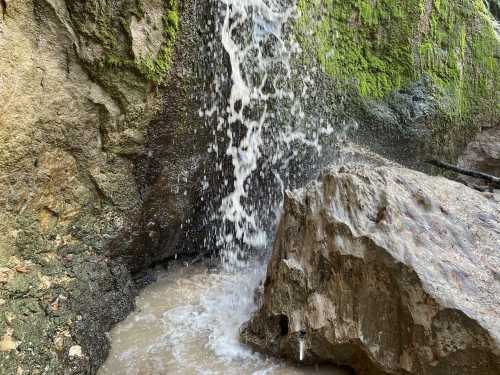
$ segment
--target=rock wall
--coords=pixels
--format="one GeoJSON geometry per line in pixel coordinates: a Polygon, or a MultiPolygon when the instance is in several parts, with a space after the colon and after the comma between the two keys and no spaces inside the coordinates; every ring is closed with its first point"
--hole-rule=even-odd
{"type": "Polygon", "coordinates": [[[304,361],[310,363],[328,362],[353,367],[357,374],[471,374],[497,374],[500,370],[499,284],[500,202],[498,195],[480,193],[457,183],[395,166],[381,166],[368,164],[349,164],[324,171],[319,180],[302,189],[287,194],[264,285],[261,306],[243,330],[243,340],[260,350],[283,356],[294,361],[299,360],[299,340],[304,339],[304,361]]]}
{"type": "MultiPolygon", "coordinates": [[[[300,45],[318,62],[324,73],[335,80],[335,90],[345,96],[344,110],[349,118],[355,118],[360,126],[353,137],[377,151],[414,167],[420,159],[431,153],[438,157],[456,159],[465,145],[482,126],[494,126],[500,115],[498,78],[500,74],[499,53],[500,44],[492,18],[483,0],[440,1],[434,0],[414,0],[403,2],[390,0],[362,1],[322,0],[308,1],[299,1],[300,17],[297,22],[296,31],[300,45]]],[[[490,2],[493,14],[495,2],[490,2]]]]}
{"type": "Polygon", "coordinates": [[[182,21],[176,40],[174,52],[175,62],[169,71],[169,80],[165,84],[161,98],[161,109],[155,119],[151,121],[147,130],[145,147],[147,151],[136,163],[136,178],[140,187],[139,193],[142,199],[142,208],[135,224],[127,229],[115,242],[119,254],[127,253],[127,262],[132,270],[139,270],[163,259],[188,254],[197,254],[210,250],[202,245],[206,229],[204,225],[206,194],[202,187],[202,179],[210,177],[215,169],[214,164],[218,161],[208,158],[208,145],[212,138],[212,129],[199,114],[204,93],[211,89],[213,62],[204,50],[212,38],[211,24],[205,21],[212,15],[212,4],[208,1],[182,3],[180,7],[182,21]],[[127,242],[127,250],[121,250],[120,242],[127,242]]]}
{"type": "MultiPolygon", "coordinates": [[[[177,255],[199,252],[206,229],[206,201],[221,199],[215,192],[204,201],[199,179],[207,174],[211,185],[222,184],[209,173],[215,169],[206,154],[209,131],[198,117],[199,94],[212,89],[213,62],[205,56],[211,36],[209,1],[151,0],[0,0],[0,373],[93,374],[106,355],[108,343],[104,333],[132,309],[135,290],[130,274],[177,255]]],[[[392,1],[362,2],[332,1],[299,2],[302,15],[296,26],[297,36],[306,52],[312,51],[327,77],[340,84],[331,96],[346,95],[345,115],[356,118],[361,125],[360,140],[373,139],[372,134],[389,133],[388,139],[381,137],[378,150],[409,161],[431,133],[432,143],[448,154],[481,124],[498,118],[497,94],[498,46],[488,14],[480,1],[461,1],[459,6],[447,1],[412,1],[404,9],[392,1]]],[[[229,69],[219,63],[217,69],[229,69]]]]}
{"type": "MultiPolygon", "coordinates": [[[[170,189],[170,198],[157,204],[171,220],[157,231],[179,231],[191,208],[190,199],[196,202],[196,184],[190,175],[205,148],[195,149],[192,137],[200,123],[196,122],[197,108],[190,99],[195,86],[191,84],[197,68],[192,53],[198,51],[197,26],[202,23],[192,17],[202,17],[201,11],[195,12],[193,3],[157,0],[83,1],[23,0],[1,2],[0,17],[0,226],[0,374],[93,374],[106,355],[109,343],[103,334],[132,310],[135,291],[129,272],[170,256],[172,252],[158,253],[158,247],[149,247],[143,242],[130,240],[151,232],[140,220],[149,216],[147,198],[158,189],[170,189]],[[155,143],[150,139],[167,127],[169,135],[155,143]],[[150,165],[160,166],[156,173],[146,172],[150,165]],[[188,172],[181,188],[177,176],[188,172]],[[189,53],[191,58],[188,65],[184,61],[189,53]]],[[[182,238],[171,244],[174,248],[182,238]]]]}
{"type": "Polygon", "coordinates": [[[464,167],[468,169],[479,171],[496,176],[500,176],[500,123],[497,126],[485,128],[468,144],[460,158],[460,164],[464,167]]]}

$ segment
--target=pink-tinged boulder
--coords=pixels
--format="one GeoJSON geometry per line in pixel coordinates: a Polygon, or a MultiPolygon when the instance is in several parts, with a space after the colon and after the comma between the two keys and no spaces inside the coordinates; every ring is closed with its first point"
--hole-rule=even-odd
{"type": "Polygon", "coordinates": [[[354,368],[357,374],[500,375],[500,204],[498,196],[478,192],[452,181],[397,167],[350,164],[324,171],[319,180],[300,190],[287,193],[282,216],[268,269],[260,308],[242,330],[242,339],[261,351],[299,361],[301,339],[304,351],[304,362],[341,364],[354,368]]]}

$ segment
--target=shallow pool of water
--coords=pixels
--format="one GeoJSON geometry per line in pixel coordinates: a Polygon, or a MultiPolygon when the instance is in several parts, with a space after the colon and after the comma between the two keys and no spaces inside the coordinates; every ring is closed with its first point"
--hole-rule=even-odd
{"type": "Polygon", "coordinates": [[[250,271],[235,273],[218,270],[211,270],[205,265],[192,265],[188,267],[178,264],[165,271],[157,271],[158,281],[143,290],[137,300],[137,309],[124,321],[116,326],[110,334],[112,345],[110,355],[97,375],[144,375],[167,374],[171,375],[220,374],[228,375],[263,374],[322,374],[345,375],[348,373],[333,367],[298,367],[255,353],[240,343],[238,338],[239,328],[243,322],[247,320],[254,309],[253,292],[263,275],[263,267],[252,267],[250,271]]]}

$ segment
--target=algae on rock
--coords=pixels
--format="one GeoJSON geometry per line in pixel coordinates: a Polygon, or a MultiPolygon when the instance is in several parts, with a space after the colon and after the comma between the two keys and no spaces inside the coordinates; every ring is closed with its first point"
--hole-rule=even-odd
{"type": "MultiPolygon", "coordinates": [[[[500,44],[494,28],[491,15],[482,0],[411,0],[403,2],[391,0],[360,0],[352,1],[330,0],[300,1],[299,4],[300,16],[296,24],[296,31],[299,41],[305,50],[312,52],[326,74],[334,78],[340,90],[354,96],[351,113],[367,128],[377,126],[375,106],[385,106],[387,111],[398,117],[398,110],[390,111],[393,105],[392,96],[400,90],[405,90],[418,82],[425,82],[425,94],[434,104],[424,123],[419,125],[432,134],[423,141],[433,143],[430,151],[452,158],[456,157],[466,140],[484,124],[498,121],[500,114],[500,94],[498,79],[500,72],[499,54],[500,44]]],[[[396,122],[403,123],[405,119],[398,118],[396,122]]]]}

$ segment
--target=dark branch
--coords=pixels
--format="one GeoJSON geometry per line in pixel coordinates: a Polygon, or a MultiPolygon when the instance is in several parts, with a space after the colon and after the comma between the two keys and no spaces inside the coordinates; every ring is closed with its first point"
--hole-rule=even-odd
{"type": "Polygon", "coordinates": [[[473,184],[463,178],[459,177],[455,180],[467,186],[472,189],[482,192],[493,192],[494,190],[494,186],[491,185],[493,184],[483,185],[479,185],[473,184]]]}
{"type": "Polygon", "coordinates": [[[435,160],[429,160],[425,162],[427,163],[441,168],[450,170],[460,174],[480,179],[490,182],[493,185],[500,188],[500,178],[498,177],[487,174],[481,172],[473,171],[461,168],[441,161],[435,160]]]}

